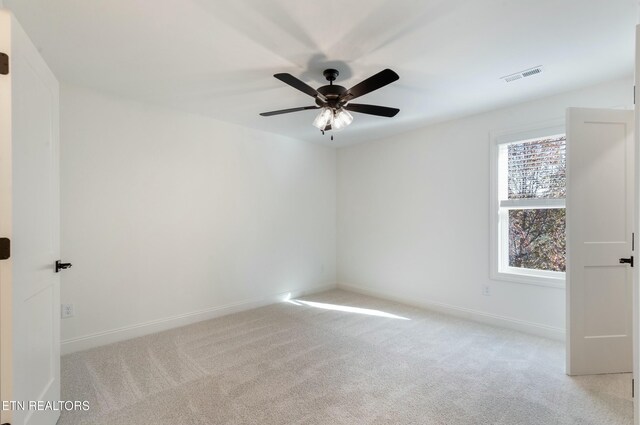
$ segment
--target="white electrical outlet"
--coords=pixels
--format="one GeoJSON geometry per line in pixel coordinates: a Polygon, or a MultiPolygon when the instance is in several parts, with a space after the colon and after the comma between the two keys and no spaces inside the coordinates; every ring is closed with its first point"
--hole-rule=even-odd
{"type": "Polygon", "coordinates": [[[483,285],[482,288],[482,295],[486,296],[490,296],[491,294],[491,289],[489,285],[483,285]]]}
{"type": "Polygon", "coordinates": [[[64,320],[64,318],[69,318],[74,316],[74,305],[72,304],[62,304],[61,307],[61,316],[64,320]]]}

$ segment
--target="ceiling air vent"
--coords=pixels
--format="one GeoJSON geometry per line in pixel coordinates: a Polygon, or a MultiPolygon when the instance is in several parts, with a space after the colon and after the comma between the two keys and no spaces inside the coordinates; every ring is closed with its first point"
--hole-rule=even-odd
{"type": "Polygon", "coordinates": [[[505,82],[509,82],[517,80],[522,78],[522,76],[519,72],[518,74],[514,74],[509,76],[507,76],[501,78],[505,80],[505,82]]]}
{"type": "Polygon", "coordinates": [[[505,82],[510,82],[535,75],[541,73],[542,71],[542,66],[539,66],[532,68],[516,73],[501,77],[505,82]]]}

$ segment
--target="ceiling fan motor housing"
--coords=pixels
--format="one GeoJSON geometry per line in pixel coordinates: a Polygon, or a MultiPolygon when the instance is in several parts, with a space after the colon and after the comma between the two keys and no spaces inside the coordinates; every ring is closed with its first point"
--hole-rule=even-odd
{"type": "Polygon", "coordinates": [[[326,69],[323,73],[324,77],[330,82],[330,84],[318,88],[317,91],[323,95],[327,99],[327,103],[316,97],[316,104],[323,107],[328,106],[334,108],[339,108],[343,102],[339,102],[339,97],[348,91],[345,87],[338,85],[333,85],[333,83],[339,75],[339,71],[335,69],[326,69]]]}
{"type": "Polygon", "coordinates": [[[324,106],[337,107],[342,106],[338,104],[345,102],[340,102],[339,98],[343,94],[347,92],[347,90],[345,87],[338,85],[327,85],[320,87],[316,90],[320,93],[328,100],[325,104],[320,98],[316,98],[316,104],[319,106],[324,106]]]}

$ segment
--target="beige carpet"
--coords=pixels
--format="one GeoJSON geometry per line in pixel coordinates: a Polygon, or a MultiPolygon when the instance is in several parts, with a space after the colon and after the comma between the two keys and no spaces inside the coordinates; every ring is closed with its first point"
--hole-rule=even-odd
{"type": "Polygon", "coordinates": [[[564,347],[561,343],[470,322],[398,304],[337,290],[303,298],[304,302],[282,303],[62,357],[62,399],[90,401],[90,412],[64,412],[59,424],[189,424],[506,424],[632,424],[631,377],[627,374],[572,378],[564,375],[564,347]],[[342,305],[366,310],[341,311],[342,305]]]}

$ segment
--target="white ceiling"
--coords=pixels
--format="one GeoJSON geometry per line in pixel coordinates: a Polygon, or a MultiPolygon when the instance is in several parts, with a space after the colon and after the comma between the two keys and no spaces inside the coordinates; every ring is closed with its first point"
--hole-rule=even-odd
{"type": "Polygon", "coordinates": [[[635,0],[327,0],[314,2],[301,0],[114,0],[92,1],[70,0],[4,0],[4,5],[13,10],[59,79],[132,98],[203,114],[234,123],[311,141],[344,145],[395,134],[441,120],[503,106],[631,74],[634,60],[634,30],[637,16],[635,0]],[[321,71],[332,66],[341,72],[337,83],[348,87],[387,67],[399,73],[400,80],[357,101],[402,109],[394,119],[356,114],[352,126],[336,134],[334,143],[310,125],[316,111],[307,111],[271,117],[258,117],[259,112],[313,104],[313,99],[271,77],[276,72],[289,72],[315,87],[325,84],[321,71]],[[543,64],[545,73],[507,84],[498,77],[543,64]]]}

